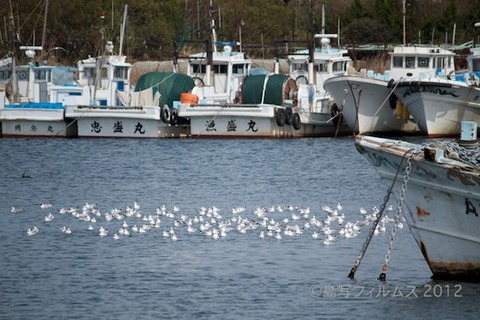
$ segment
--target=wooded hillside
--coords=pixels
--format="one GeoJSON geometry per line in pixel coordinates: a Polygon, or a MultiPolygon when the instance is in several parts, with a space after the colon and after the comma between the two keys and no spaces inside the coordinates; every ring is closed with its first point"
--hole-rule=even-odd
{"type": "MultiPolygon", "coordinates": [[[[3,0],[0,7],[3,23],[0,29],[1,57],[22,45],[41,45],[44,40],[44,48],[50,57],[68,64],[86,56],[99,54],[107,40],[112,40],[118,53],[124,6],[128,4],[128,11],[123,50],[131,61],[172,59],[174,52],[174,41],[181,46],[180,54],[203,49],[204,41],[210,37],[210,0],[3,0]]],[[[322,5],[325,5],[326,33],[336,33],[341,30],[340,42],[344,46],[367,44],[397,44],[403,42],[402,25],[402,0],[213,0],[214,14],[218,41],[241,41],[243,50],[252,58],[268,58],[273,56],[272,43],[279,40],[302,40],[311,39],[312,34],[322,32],[322,5]]],[[[446,42],[464,43],[480,35],[480,28],[475,29],[474,24],[480,21],[480,0],[461,1],[453,0],[406,0],[406,42],[411,43],[430,43],[438,44],[446,42]]]]}

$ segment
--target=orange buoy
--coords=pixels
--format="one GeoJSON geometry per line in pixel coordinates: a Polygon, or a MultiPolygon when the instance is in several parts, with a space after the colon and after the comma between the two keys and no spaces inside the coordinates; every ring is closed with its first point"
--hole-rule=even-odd
{"type": "Polygon", "coordinates": [[[197,95],[189,93],[182,93],[180,96],[180,102],[183,104],[198,104],[199,98],[197,95]]]}

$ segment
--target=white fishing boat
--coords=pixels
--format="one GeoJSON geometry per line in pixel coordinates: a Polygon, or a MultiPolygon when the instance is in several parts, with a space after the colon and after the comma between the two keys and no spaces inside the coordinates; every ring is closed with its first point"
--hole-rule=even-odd
{"type": "Polygon", "coordinates": [[[454,53],[439,48],[431,49],[432,53],[418,55],[407,61],[397,61],[398,64],[411,62],[411,67],[420,70],[412,77],[395,77],[394,92],[416,121],[422,131],[432,138],[439,137],[451,137],[456,136],[460,133],[462,121],[474,121],[480,124],[480,103],[478,99],[480,92],[480,47],[471,48],[471,54],[467,58],[469,70],[455,75],[454,53]]]}
{"type": "Polygon", "coordinates": [[[289,57],[291,76],[281,75],[277,71],[269,74],[251,75],[252,61],[246,58],[243,52],[233,51],[233,47],[240,43],[224,42],[217,42],[212,18],[212,35],[213,47],[211,51],[190,56],[188,74],[196,80],[197,86],[193,88],[189,97],[178,105],[178,116],[190,120],[192,137],[227,137],[231,138],[266,137],[313,137],[351,134],[351,130],[335,116],[330,97],[323,89],[322,83],[325,77],[329,77],[339,73],[345,73],[349,59],[346,55],[346,51],[330,48],[329,43],[333,35],[318,35],[314,37],[321,39],[322,47],[299,52],[289,57]],[[223,45],[223,51],[218,51],[217,46],[223,45]],[[308,71],[301,71],[302,67],[308,71]]]}
{"type": "Polygon", "coordinates": [[[332,136],[345,135],[349,135],[353,132],[343,118],[339,112],[338,106],[329,93],[325,90],[323,85],[325,80],[337,76],[347,75],[347,70],[351,61],[347,50],[331,47],[330,43],[332,39],[338,38],[336,34],[325,34],[323,33],[314,35],[314,47],[309,50],[300,50],[288,56],[289,69],[289,73],[293,79],[297,82],[302,100],[298,101],[297,109],[302,123],[325,127],[326,132],[322,132],[322,136],[328,135],[332,136]],[[320,46],[315,46],[315,40],[320,39],[320,46]],[[313,99],[311,96],[314,89],[313,99]]]}
{"type": "MultiPolygon", "coordinates": [[[[142,76],[139,80],[135,89],[131,87],[129,79],[132,65],[126,61],[126,56],[113,54],[113,45],[110,41],[106,47],[106,54],[98,57],[92,57],[79,61],[77,85],[52,87],[51,92],[52,100],[60,102],[65,105],[65,119],[72,125],[76,127],[78,137],[98,138],[173,138],[185,136],[189,132],[188,125],[180,125],[176,123],[162,121],[161,110],[161,100],[169,95],[160,89],[161,83],[166,81],[166,77],[153,84],[144,85],[152,75],[148,74],[142,76]]],[[[193,87],[193,80],[184,75],[191,83],[186,92],[193,87]]],[[[182,75],[173,75],[174,78],[182,75]]]]}
{"type": "Polygon", "coordinates": [[[381,177],[390,185],[397,200],[401,205],[401,211],[435,279],[480,281],[480,236],[478,231],[480,207],[480,167],[477,159],[480,151],[476,142],[476,123],[474,141],[463,138],[459,143],[452,141],[437,141],[426,144],[418,144],[402,141],[366,136],[357,136],[355,143],[357,149],[373,166],[381,177]],[[465,142],[467,147],[462,146],[461,142],[465,142]]]}
{"type": "Polygon", "coordinates": [[[325,90],[323,85],[325,80],[337,76],[347,75],[351,59],[348,54],[348,50],[340,48],[340,44],[336,47],[332,47],[331,41],[338,38],[338,34],[325,34],[325,7],[322,5],[322,33],[314,35],[313,41],[309,42],[309,48],[305,50],[299,50],[288,56],[289,73],[296,82],[300,88],[306,85],[310,96],[312,90],[310,86],[314,86],[315,91],[313,99],[309,96],[309,101],[305,100],[298,103],[298,110],[302,123],[310,124],[314,124],[318,126],[326,126],[330,131],[330,136],[349,135],[353,132],[343,118],[339,111],[338,106],[329,93],[325,90]]]}
{"type": "Polygon", "coordinates": [[[70,125],[75,126],[78,137],[95,138],[174,138],[186,136],[189,132],[189,125],[177,121],[176,113],[173,109],[173,101],[180,99],[179,89],[186,88],[181,92],[188,92],[194,85],[193,79],[185,75],[175,74],[152,73],[146,74],[139,78],[135,88],[131,87],[130,76],[132,65],[126,61],[126,57],[122,53],[123,36],[126,18],[127,6],[125,7],[120,43],[119,54],[115,53],[113,43],[108,40],[103,54],[97,57],[91,57],[78,62],[78,78],[75,85],[51,87],[51,96],[53,101],[60,102],[65,105],[65,118],[70,125]],[[172,84],[179,81],[179,85],[172,84]]]}
{"type": "Polygon", "coordinates": [[[34,61],[36,51],[41,51],[43,47],[35,46],[21,46],[21,48],[30,60],[27,65],[16,65],[16,58],[12,57],[0,66],[0,81],[2,88],[0,95],[0,116],[2,137],[67,137],[75,134],[64,120],[64,106],[60,103],[49,101],[49,93],[52,86],[64,84],[73,76],[72,68],[46,65],[37,65],[34,61]]]}
{"type": "Polygon", "coordinates": [[[299,113],[294,111],[293,100],[289,99],[290,95],[298,91],[295,81],[288,76],[271,73],[267,75],[251,75],[246,77],[237,89],[239,102],[233,103],[226,101],[221,102],[213,99],[215,95],[213,87],[196,87],[192,89],[192,93],[184,96],[178,107],[178,117],[188,118],[190,122],[191,137],[221,138],[290,137],[296,137],[314,135],[313,131],[301,124],[299,113]]]}
{"type": "Polygon", "coordinates": [[[343,76],[327,79],[324,84],[325,89],[333,96],[348,124],[360,134],[380,134],[387,135],[420,134],[422,128],[418,126],[416,118],[411,115],[394,92],[397,88],[395,80],[400,79],[404,82],[409,82],[414,79],[430,75],[437,78],[452,71],[454,53],[447,50],[436,47],[410,46],[398,46],[390,53],[390,69],[382,73],[375,73],[371,70],[362,70],[356,75],[343,76]]]}

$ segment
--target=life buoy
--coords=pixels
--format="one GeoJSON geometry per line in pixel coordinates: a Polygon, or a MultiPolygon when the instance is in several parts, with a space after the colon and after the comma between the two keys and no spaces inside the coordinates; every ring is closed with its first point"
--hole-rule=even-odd
{"type": "Polygon", "coordinates": [[[275,113],[276,121],[277,125],[281,127],[285,125],[285,110],[282,108],[277,108],[275,113]]]}
{"type": "Polygon", "coordinates": [[[169,106],[165,104],[161,109],[160,116],[161,116],[161,120],[165,123],[170,123],[171,118],[171,114],[169,106]]]}
{"type": "Polygon", "coordinates": [[[301,122],[300,117],[298,113],[293,113],[292,118],[292,123],[293,127],[295,130],[299,130],[301,126],[301,122]]]}
{"type": "Polygon", "coordinates": [[[170,115],[170,123],[172,126],[177,125],[178,121],[178,111],[176,109],[172,109],[170,115]]]}
{"type": "Polygon", "coordinates": [[[390,79],[387,85],[387,88],[391,88],[393,86],[394,80],[395,79],[390,79]]]}
{"type": "Polygon", "coordinates": [[[293,112],[291,107],[286,107],[285,110],[285,124],[290,125],[292,124],[293,112]]]}

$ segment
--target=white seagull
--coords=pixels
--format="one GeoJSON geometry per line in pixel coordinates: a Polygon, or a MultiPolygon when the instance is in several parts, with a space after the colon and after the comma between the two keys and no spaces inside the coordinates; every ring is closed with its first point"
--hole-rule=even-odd
{"type": "Polygon", "coordinates": [[[36,235],[39,231],[37,227],[35,225],[32,229],[28,228],[27,233],[27,235],[32,236],[36,235]]]}

